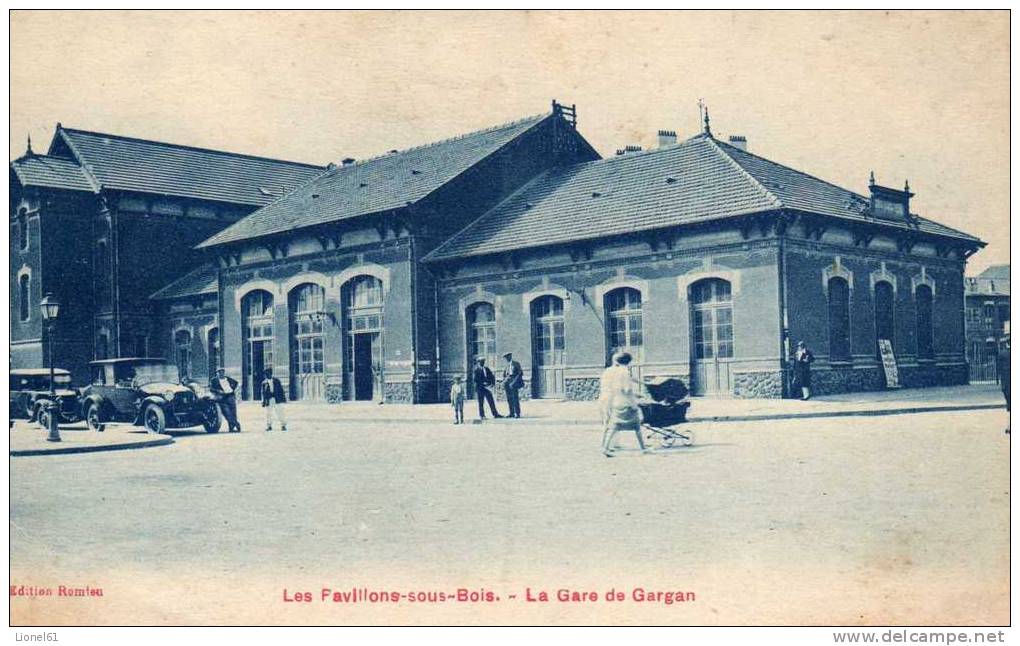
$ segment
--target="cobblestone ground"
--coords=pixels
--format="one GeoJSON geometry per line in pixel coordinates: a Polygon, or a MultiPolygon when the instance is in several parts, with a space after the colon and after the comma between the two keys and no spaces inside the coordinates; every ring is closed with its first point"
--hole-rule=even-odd
{"type": "Polygon", "coordinates": [[[802,623],[999,624],[1008,623],[1009,441],[1004,410],[885,417],[692,425],[699,443],[690,449],[605,459],[597,452],[598,434],[582,427],[349,423],[332,427],[295,427],[290,433],[185,434],[169,447],[95,454],[17,458],[10,460],[12,585],[103,587],[102,598],[12,598],[12,622],[17,623],[505,623],[797,624],[802,623]],[[376,604],[320,602],[322,587],[339,590],[362,586],[374,590],[491,592],[499,601],[376,604]],[[625,602],[556,602],[560,587],[604,594],[610,588],[626,592],[625,602]],[[696,593],[693,601],[669,604],[634,601],[633,588],[696,593]],[[527,589],[549,593],[549,603],[526,601],[527,589]],[[302,591],[312,592],[312,604],[284,601],[302,591]]]}

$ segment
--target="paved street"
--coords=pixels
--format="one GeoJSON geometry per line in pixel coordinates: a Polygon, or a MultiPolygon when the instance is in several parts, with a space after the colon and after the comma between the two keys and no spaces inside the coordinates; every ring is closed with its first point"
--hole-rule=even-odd
{"type": "Polygon", "coordinates": [[[131,451],[11,459],[11,531],[12,585],[103,587],[103,598],[12,598],[13,622],[184,623],[371,623],[614,622],[697,624],[786,623],[1004,623],[1008,621],[1008,438],[1002,434],[1006,411],[982,410],[873,417],[692,424],[699,444],[689,449],[605,459],[597,450],[599,434],[582,426],[409,424],[351,423],[312,427],[296,423],[289,433],[261,433],[246,410],[248,433],[179,435],[174,445],[131,451]],[[360,588],[413,591],[484,589],[501,597],[497,603],[361,604],[319,602],[320,590],[360,588]],[[603,591],[612,587],[628,592],[626,603],[555,603],[557,588],[603,591]],[[676,604],[637,603],[628,596],[637,588],[695,592],[696,601],[676,604]],[[284,602],[284,590],[313,592],[314,604],[284,602]],[[523,600],[527,588],[548,591],[555,601],[530,603],[523,600]]]}

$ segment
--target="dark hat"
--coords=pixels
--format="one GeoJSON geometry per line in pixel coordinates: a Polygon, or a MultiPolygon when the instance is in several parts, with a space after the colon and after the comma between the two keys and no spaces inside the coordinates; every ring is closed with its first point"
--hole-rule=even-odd
{"type": "Polygon", "coordinates": [[[799,341],[797,344],[798,347],[806,347],[806,345],[804,341],[799,341]]]}
{"type": "Polygon", "coordinates": [[[512,358],[512,354],[511,352],[507,352],[502,355],[503,358],[512,358]]]}

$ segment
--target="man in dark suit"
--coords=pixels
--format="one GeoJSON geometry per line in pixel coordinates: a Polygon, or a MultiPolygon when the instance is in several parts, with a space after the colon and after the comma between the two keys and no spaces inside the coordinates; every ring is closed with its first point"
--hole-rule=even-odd
{"type": "Polygon", "coordinates": [[[266,423],[266,431],[272,431],[272,417],[275,416],[277,421],[280,425],[282,431],[287,431],[287,426],[285,417],[283,411],[283,405],[286,401],[286,397],[281,383],[279,379],[274,377],[271,369],[267,369],[264,374],[265,376],[261,384],[261,393],[262,405],[265,411],[266,423]]]}
{"type": "Polygon", "coordinates": [[[210,390],[217,396],[217,400],[221,410],[228,423],[229,432],[240,432],[241,428],[237,416],[236,393],[238,382],[232,378],[226,376],[224,368],[218,368],[215,376],[210,383],[210,390]]]}
{"type": "Polygon", "coordinates": [[[473,378],[478,402],[479,416],[481,419],[485,419],[484,406],[484,402],[488,401],[493,418],[501,418],[502,416],[497,411],[494,398],[491,391],[491,387],[495,384],[495,378],[493,372],[485,364],[485,359],[479,356],[476,360],[476,366],[473,372],[473,378]]]}
{"type": "Polygon", "coordinates": [[[521,418],[520,406],[519,391],[524,385],[523,372],[520,363],[513,359],[512,353],[508,352],[502,355],[506,362],[503,373],[502,380],[502,385],[506,394],[509,410],[509,416],[513,418],[521,418]]]}

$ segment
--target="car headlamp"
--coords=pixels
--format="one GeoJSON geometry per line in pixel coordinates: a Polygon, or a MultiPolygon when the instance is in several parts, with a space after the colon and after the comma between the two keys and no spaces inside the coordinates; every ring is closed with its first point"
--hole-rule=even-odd
{"type": "Polygon", "coordinates": [[[174,399],[175,393],[173,390],[168,390],[163,393],[165,400],[171,401],[174,399]]]}

